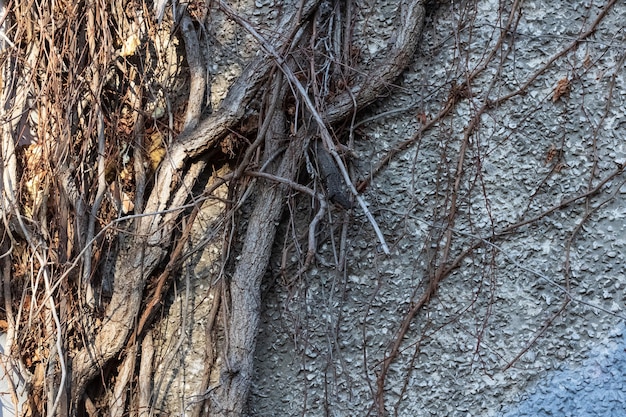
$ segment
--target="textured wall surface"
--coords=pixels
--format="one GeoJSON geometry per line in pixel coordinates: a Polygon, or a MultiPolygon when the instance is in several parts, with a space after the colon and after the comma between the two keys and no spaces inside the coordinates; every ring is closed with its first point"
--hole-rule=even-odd
{"type": "MultiPolygon", "coordinates": [[[[384,256],[367,221],[358,209],[348,213],[336,207],[321,235],[326,237],[315,266],[305,277],[295,277],[280,272],[280,252],[266,284],[264,320],[258,346],[257,375],[250,406],[250,416],[323,416],[372,415],[378,375],[404,317],[425,290],[432,272],[432,259],[442,254],[436,238],[445,234],[451,198],[456,193],[458,211],[450,239],[452,256],[518,222],[530,222],[483,245],[461,261],[459,267],[442,281],[437,293],[412,321],[385,382],[385,407],[390,415],[415,416],[619,415],[626,410],[623,325],[625,315],[624,292],[626,285],[626,186],[619,165],[626,163],[625,5],[619,1],[610,7],[591,35],[573,45],[603,12],[606,2],[524,2],[517,26],[507,34],[501,47],[494,47],[509,14],[510,5],[488,0],[460,4],[443,2],[431,15],[414,63],[385,98],[365,115],[373,120],[360,125],[354,151],[355,179],[365,179],[388,152],[414,136],[414,144],[398,155],[373,180],[363,195],[392,247],[392,256],[384,256]],[[424,124],[438,116],[458,86],[473,72],[478,72],[454,108],[430,128],[420,131],[424,124]],[[345,272],[337,269],[344,221],[347,228],[345,272]],[[463,178],[454,188],[462,146],[466,146],[463,178]],[[583,196],[606,180],[597,193],[583,196]],[[481,110],[488,101],[497,105],[481,110]]],[[[359,11],[380,26],[384,18],[365,8],[359,11]]]]}
{"type": "MultiPolygon", "coordinates": [[[[458,258],[460,263],[439,283],[438,290],[411,320],[384,380],[384,408],[390,416],[620,416],[626,409],[626,343],[624,336],[626,273],[626,175],[619,167],[626,163],[626,32],[626,6],[623,2],[585,1],[522,2],[508,29],[511,2],[480,0],[464,2],[439,2],[429,11],[420,49],[411,66],[383,98],[357,118],[350,164],[354,181],[372,180],[362,194],[391,248],[391,256],[384,255],[369,222],[358,208],[348,210],[334,205],[319,232],[317,257],[306,274],[296,275],[299,264],[294,236],[305,232],[315,212],[308,197],[289,199],[282,232],[263,286],[263,308],[249,416],[376,416],[377,379],[408,314],[424,295],[439,266],[458,258]],[[405,150],[394,155],[379,173],[371,174],[389,153],[401,147],[405,150]]],[[[199,375],[204,372],[203,340],[212,294],[207,289],[216,272],[204,266],[187,273],[182,284],[194,287],[190,299],[180,289],[162,331],[172,335],[169,345],[180,347],[180,355],[157,354],[164,367],[159,389],[171,409],[183,409],[205,393],[192,394],[199,375]]],[[[382,0],[357,3],[354,34],[368,34],[355,43],[356,55],[365,62],[383,50],[393,36],[394,2],[382,0]]],[[[227,26],[220,42],[229,47],[242,44],[241,58],[220,55],[213,86],[218,99],[241,68],[251,39],[227,26]]],[[[277,2],[257,2],[257,18],[277,2]]],[[[218,251],[208,246],[205,262],[211,266],[218,251]]]]}
{"type": "Polygon", "coordinates": [[[581,363],[569,366],[565,369],[549,373],[532,388],[528,389],[520,398],[518,404],[507,407],[506,412],[497,414],[504,417],[531,416],[543,417],[548,416],[622,416],[626,411],[626,339],[623,326],[619,326],[615,331],[609,333],[608,338],[597,344],[589,351],[588,358],[581,363]]]}

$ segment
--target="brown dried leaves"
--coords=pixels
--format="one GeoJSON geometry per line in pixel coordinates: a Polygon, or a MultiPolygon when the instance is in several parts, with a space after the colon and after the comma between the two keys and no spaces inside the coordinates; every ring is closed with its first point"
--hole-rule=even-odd
{"type": "Polygon", "coordinates": [[[560,79],[557,84],[554,91],[552,98],[553,103],[560,99],[562,96],[566,96],[569,94],[571,87],[571,83],[570,81],[567,77],[563,77],[565,78],[560,79]]]}

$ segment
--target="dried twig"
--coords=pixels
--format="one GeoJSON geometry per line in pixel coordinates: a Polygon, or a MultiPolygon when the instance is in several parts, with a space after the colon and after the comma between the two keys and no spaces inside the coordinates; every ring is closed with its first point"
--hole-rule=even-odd
{"type": "Polygon", "coordinates": [[[191,18],[185,9],[180,23],[185,42],[186,56],[190,71],[191,78],[190,85],[190,90],[183,128],[183,132],[192,130],[197,126],[200,117],[206,84],[206,68],[203,64],[197,35],[191,18]]]}
{"type": "Polygon", "coordinates": [[[136,360],[137,350],[137,345],[133,344],[129,349],[120,367],[116,382],[109,403],[109,415],[112,417],[123,417],[126,412],[126,404],[128,393],[127,386],[133,375],[136,360]]]}
{"type": "Polygon", "coordinates": [[[304,264],[297,275],[299,275],[307,270],[314,256],[317,247],[316,238],[316,230],[317,226],[325,214],[327,206],[324,196],[307,187],[306,187],[286,178],[282,178],[268,173],[252,171],[246,171],[245,174],[255,177],[264,178],[280,183],[284,184],[295,190],[309,195],[317,200],[320,206],[316,214],[313,219],[309,224],[308,239],[308,246],[307,253],[304,264]]]}

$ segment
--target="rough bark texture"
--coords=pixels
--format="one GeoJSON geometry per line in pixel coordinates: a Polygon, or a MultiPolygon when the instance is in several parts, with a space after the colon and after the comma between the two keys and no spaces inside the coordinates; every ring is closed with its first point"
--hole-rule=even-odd
{"type": "MultiPolygon", "coordinates": [[[[287,189],[285,185],[264,182],[259,191],[259,195],[249,221],[239,261],[230,282],[230,316],[226,325],[226,344],[223,364],[219,372],[219,381],[211,396],[210,415],[237,416],[241,415],[247,399],[252,376],[254,355],[261,308],[260,285],[268,264],[276,230],[284,205],[287,189]]],[[[291,140],[279,166],[275,173],[279,177],[292,181],[295,177],[303,151],[306,138],[301,136],[291,140]]],[[[276,152],[284,139],[284,117],[275,116],[267,133],[266,150],[276,152]]]]}
{"type": "MultiPolygon", "coordinates": [[[[265,56],[260,56],[250,64],[230,89],[220,109],[196,128],[183,133],[171,146],[166,159],[158,171],[155,186],[147,200],[144,213],[156,213],[138,219],[134,236],[128,236],[127,249],[122,249],[115,267],[115,280],[111,299],[106,309],[105,318],[85,348],[77,353],[73,361],[73,399],[79,402],[86,386],[99,371],[102,365],[115,356],[126,343],[142,303],[142,296],[145,283],[156,266],[167,252],[175,222],[179,215],[179,211],[167,212],[173,208],[182,206],[188,198],[187,191],[191,189],[201,171],[186,168],[185,164],[190,159],[195,158],[208,150],[224,137],[234,125],[240,122],[251,99],[258,94],[259,89],[273,65],[272,60],[265,56]]],[[[286,19],[286,23],[280,26],[288,33],[298,23],[286,19]]]]}

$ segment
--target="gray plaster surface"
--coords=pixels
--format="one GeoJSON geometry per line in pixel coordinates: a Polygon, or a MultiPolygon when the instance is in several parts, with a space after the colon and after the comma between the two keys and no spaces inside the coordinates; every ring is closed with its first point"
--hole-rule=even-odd
{"type": "MultiPolygon", "coordinates": [[[[433,119],[445,106],[453,85],[483,66],[487,67],[472,81],[469,94],[432,128],[425,131],[408,150],[394,157],[363,194],[393,250],[390,256],[384,256],[363,213],[334,209],[320,235],[326,238],[313,269],[303,278],[281,274],[279,251],[265,286],[263,321],[258,343],[256,374],[249,416],[376,416],[374,401],[378,374],[407,312],[425,291],[432,273],[429,265],[440,260],[441,246],[450,240],[450,257],[458,256],[472,244],[517,223],[535,219],[509,235],[479,246],[441,283],[437,293],[412,321],[385,381],[385,411],[392,416],[441,416],[624,415],[624,330],[626,276],[626,186],[622,171],[591,196],[560,205],[596,187],[626,162],[626,72],[624,68],[626,5],[617,1],[590,37],[556,59],[600,14],[606,2],[523,2],[518,27],[488,59],[508,15],[510,5],[488,0],[473,2],[443,2],[429,17],[419,54],[387,98],[369,109],[354,146],[355,178],[364,178],[389,151],[417,133],[425,120],[433,119]],[[455,180],[464,137],[481,106],[524,87],[525,91],[486,110],[473,128],[462,165],[465,173],[455,192],[455,180]],[[338,271],[342,224],[347,221],[346,271],[338,271]],[[454,193],[459,205],[453,227],[445,220],[454,193]],[[560,80],[568,79],[569,92],[555,100],[555,90],[560,80]]],[[[309,201],[291,209],[306,211],[309,201]]]]}
{"type": "MultiPolygon", "coordinates": [[[[618,168],[626,162],[626,5],[619,1],[612,6],[591,35],[576,43],[606,6],[606,1],[524,1],[516,29],[506,33],[502,45],[496,45],[510,12],[510,2],[481,1],[439,2],[428,14],[419,52],[406,72],[381,100],[361,115],[352,150],[351,172],[355,181],[367,178],[386,154],[412,137],[414,142],[374,177],[362,194],[392,250],[385,256],[363,212],[332,207],[319,231],[319,248],[314,264],[303,276],[295,274],[301,258],[293,248],[306,249],[301,240],[315,211],[304,196],[287,201],[284,224],[263,286],[262,315],[248,416],[374,416],[378,376],[408,312],[423,296],[448,245],[448,262],[474,247],[439,284],[437,292],[412,320],[384,382],[385,413],[392,416],[624,416],[626,284],[626,174],[618,168]],[[421,128],[443,110],[455,92],[463,96],[443,118],[419,134],[421,128]],[[555,100],[555,92],[561,80],[567,80],[568,89],[555,100]],[[448,222],[452,199],[456,200],[455,223],[448,222]],[[457,89],[477,70],[467,91],[457,89]],[[526,223],[508,233],[501,233],[516,223],[526,223]],[[523,93],[499,100],[523,87],[523,93]],[[476,116],[488,102],[494,104],[476,116]],[[460,166],[464,174],[456,181],[460,166]]],[[[208,284],[217,273],[201,263],[182,286],[193,286],[192,298],[178,293],[163,333],[172,334],[168,346],[177,346],[184,355],[156,354],[163,368],[162,396],[176,409],[187,410],[198,396],[197,381],[204,371],[204,334],[213,295],[208,284]],[[182,321],[175,310],[194,312],[182,321]]],[[[393,1],[359,1],[354,34],[367,33],[357,43],[363,63],[378,53],[392,35],[393,1]]],[[[214,92],[220,97],[241,68],[225,57],[215,69],[214,92]]],[[[212,265],[220,250],[208,244],[205,264],[212,265]]],[[[274,8],[275,2],[256,2],[274,8]]]]}
{"type": "Polygon", "coordinates": [[[551,373],[544,378],[534,387],[528,390],[522,397],[517,405],[507,407],[506,411],[497,415],[503,417],[517,417],[534,416],[538,417],[559,416],[583,416],[616,417],[626,415],[626,338],[623,325],[609,334],[609,338],[591,349],[588,357],[578,367],[572,367],[551,373]]]}

